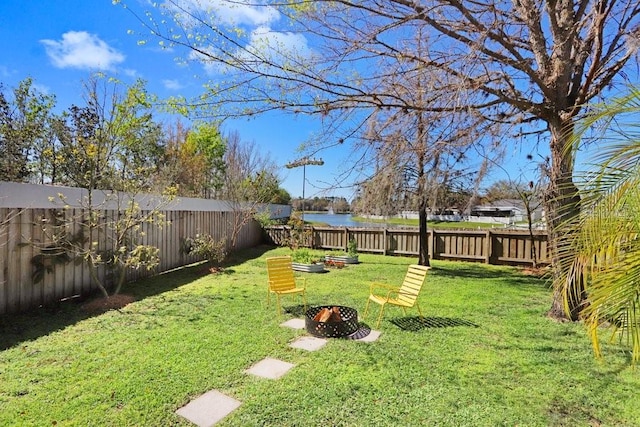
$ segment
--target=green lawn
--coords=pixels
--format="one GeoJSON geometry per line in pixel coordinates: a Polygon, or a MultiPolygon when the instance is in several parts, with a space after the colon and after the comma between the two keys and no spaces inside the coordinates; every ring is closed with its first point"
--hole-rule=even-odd
{"type": "MultiPolygon", "coordinates": [[[[405,318],[400,309],[392,308],[382,323],[380,340],[370,343],[334,339],[316,353],[291,348],[287,345],[304,332],[278,326],[292,314],[277,317],[274,306],[266,307],[265,257],[287,253],[289,249],[261,247],[238,255],[221,275],[204,275],[201,267],[191,267],[137,283],[125,289],[139,299],[125,308],[91,316],[73,301],[29,315],[0,317],[0,425],[39,426],[189,426],[174,411],[202,393],[214,388],[243,402],[220,426],[640,426],[640,409],[636,396],[640,387],[640,373],[629,366],[629,353],[621,347],[607,344],[604,364],[595,360],[582,325],[550,321],[545,315],[552,301],[546,282],[508,268],[466,263],[435,262],[420,300],[427,322],[418,322],[413,311],[405,318]],[[267,356],[294,363],[296,367],[279,380],[265,380],[245,374],[244,370],[267,356]]],[[[361,264],[323,274],[300,274],[308,279],[309,304],[347,304],[363,312],[370,280],[399,283],[411,259],[360,254],[361,264]]],[[[368,325],[374,325],[374,316],[368,317],[368,325]]],[[[287,300],[284,307],[297,308],[287,300]]]]}

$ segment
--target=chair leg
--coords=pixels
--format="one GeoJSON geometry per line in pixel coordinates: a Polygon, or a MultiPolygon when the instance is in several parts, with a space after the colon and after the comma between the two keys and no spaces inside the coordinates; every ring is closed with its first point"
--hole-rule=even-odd
{"type": "Polygon", "coordinates": [[[270,304],[270,298],[271,292],[268,288],[267,295],[267,305],[269,308],[270,304]]]}
{"type": "Polygon", "coordinates": [[[370,299],[367,299],[367,304],[366,302],[365,310],[363,315],[363,319],[367,317],[366,316],[368,312],[369,307],[370,299]]]}
{"type": "Polygon", "coordinates": [[[380,305],[382,306],[381,307],[380,312],[377,320],[376,327],[377,328],[379,328],[380,323],[384,313],[385,304],[384,303],[380,305]]]}
{"type": "Polygon", "coordinates": [[[424,317],[422,313],[419,305],[417,301],[416,302],[416,306],[418,310],[419,314],[421,320],[424,320],[424,317]]]}
{"type": "Polygon", "coordinates": [[[278,294],[276,294],[277,308],[278,315],[281,316],[282,314],[282,310],[281,306],[280,295],[278,294]]]}

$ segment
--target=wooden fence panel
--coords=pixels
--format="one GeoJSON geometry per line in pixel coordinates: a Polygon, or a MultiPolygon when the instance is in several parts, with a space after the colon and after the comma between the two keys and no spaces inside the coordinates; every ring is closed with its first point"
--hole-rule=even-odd
{"type": "MultiPolygon", "coordinates": [[[[428,232],[428,248],[431,258],[436,259],[461,260],[497,264],[522,265],[532,265],[531,246],[535,248],[539,265],[549,264],[547,235],[539,232],[535,233],[533,241],[527,231],[515,230],[432,230],[428,232]]],[[[312,227],[310,231],[314,249],[336,249],[352,238],[356,240],[359,253],[379,253],[393,255],[419,255],[419,229],[382,228],[312,227]]],[[[286,226],[267,227],[266,232],[273,243],[280,245],[287,241],[290,235],[290,228],[286,226]]]]}
{"type": "Polygon", "coordinates": [[[388,241],[386,253],[393,255],[419,255],[419,235],[414,230],[398,229],[389,229],[385,231],[388,237],[388,241]]]}
{"type": "MultiPolygon", "coordinates": [[[[27,209],[0,208],[0,314],[24,311],[37,306],[94,291],[88,268],[84,263],[71,262],[54,265],[51,272],[46,272],[40,281],[34,282],[32,259],[41,252],[41,248],[55,243],[52,239],[53,233],[62,231],[55,220],[65,218],[66,232],[72,235],[81,229],[83,213],[82,208],[68,209],[49,208],[27,209]]],[[[221,211],[165,211],[167,224],[161,227],[150,224],[143,224],[139,243],[159,247],[160,264],[153,273],[144,269],[127,271],[127,281],[134,281],[149,275],[198,261],[194,256],[187,256],[182,252],[183,242],[187,237],[193,237],[198,233],[208,233],[218,240],[226,237],[229,244],[234,223],[234,213],[221,211]]],[[[238,234],[236,250],[254,246],[262,242],[262,231],[257,221],[251,220],[238,234]]],[[[96,241],[100,250],[110,249],[113,235],[103,227],[87,237],[89,242],[96,241]]],[[[117,210],[102,211],[102,217],[108,221],[117,221],[119,214],[117,210]]],[[[107,277],[108,271],[101,267],[98,274],[103,280],[107,277]]]]}
{"type": "Polygon", "coordinates": [[[335,250],[343,250],[346,246],[345,241],[344,241],[346,229],[337,229],[333,227],[312,227],[313,238],[312,236],[313,243],[313,247],[317,247],[335,250]]]}

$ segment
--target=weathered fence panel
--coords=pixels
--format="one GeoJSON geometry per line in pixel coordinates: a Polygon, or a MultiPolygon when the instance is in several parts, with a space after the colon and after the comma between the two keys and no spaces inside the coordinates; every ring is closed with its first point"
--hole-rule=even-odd
{"type": "MultiPolygon", "coordinates": [[[[528,231],[504,229],[470,230],[463,229],[453,230],[428,230],[428,251],[431,259],[458,260],[480,262],[491,264],[500,264],[529,266],[533,264],[532,247],[535,251],[538,265],[549,264],[549,257],[546,233],[535,232],[532,239],[528,231]]],[[[358,228],[336,227],[309,227],[310,238],[306,245],[318,249],[337,249],[346,250],[349,239],[356,239],[358,251],[364,253],[377,253],[391,255],[417,256],[419,252],[419,232],[417,228],[358,228]]],[[[272,242],[278,245],[286,245],[290,235],[290,226],[273,226],[265,229],[272,242]]]]}
{"type": "MultiPolygon", "coordinates": [[[[0,208],[0,220],[2,224],[0,244],[0,314],[22,311],[65,298],[90,292],[92,288],[90,277],[86,264],[73,262],[55,263],[51,257],[45,261],[48,269],[40,280],[33,281],[32,275],[35,270],[34,262],[41,249],[54,243],[49,233],[43,230],[42,224],[53,219],[58,213],[51,209],[12,209],[0,208]]],[[[145,224],[143,228],[144,232],[143,243],[158,247],[160,251],[160,264],[151,274],[144,269],[127,271],[127,281],[135,281],[145,276],[172,269],[198,260],[185,255],[181,250],[183,240],[199,233],[205,233],[220,239],[230,234],[229,212],[208,212],[166,211],[166,217],[171,223],[162,227],[145,224]]],[[[262,232],[260,225],[252,219],[242,230],[238,237],[236,248],[240,249],[255,246],[261,242],[262,232]]],[[[82,215],[81,209],[71,209],[63,212],[67,219],[78,218],[82,215]]],[[[107,241],[103,235],[96,239],[99,243],[100,249],[107,249],[107,241]]],[[[113,220],[118,214],[114,211],[108,211],[103,214],[113,220]]],[[[103,279],[107,273],[102,267],[98,272],[103,279]]],[[[79,225],[70,221],[71,232],[79,225]]]]}
{"type": "MultiPolygon", "coordinates": [[[[68,206],[64,208],[47,199],[63,191],[70,201],[82,198],[81,189],[13,183],[0,183],[0,314],[18,312],[93,291],[93,285],[86,263],[65,262],[53,263],[54,257],[47,257],[45,264],[47,270],[39,280],[34,280],[35,263],[48,246],[56,246],[52,237],[55,227],[64,227],[65,233],[74,234],[82,227],[80,221],[84,212],[81,206],[68,206]]],[[[183,253],[183,240],[199,233],[212,235],[216,240],[226,238],[229,243],[234,227],[234,216],[239,214],[241,207],[231,206],[230,202],[182,198],[161,209],[167,223],[163,225],[142,223],[141,243],[159,248],[160,264],[152,273],[144,269],[127,271],[127,281],[132,281],[191,263],[199,260],[183,253]]],[[[251,220],[239,230],[235,249],[241,249],[255,246],[262,242],[262,229],[255,220],[251,220]]],[[[90,241],[97,241],[99,249],[110,249],[108,236],[103,229],[88,237],[90,241]]],[[[288,216],[290,211],[287,206],[251,206],[260,209],[270,209],[273,216],[288,216]]],[[[120,209],[109,208],[101,211],[102,218],[112,220],[118,219],[120,209]]],[[[106,269],[100,268],[97,274],[104,279],[107,273],[106,269]]],[[[143,210],[142,215],[148,212],[143,210]]]]}

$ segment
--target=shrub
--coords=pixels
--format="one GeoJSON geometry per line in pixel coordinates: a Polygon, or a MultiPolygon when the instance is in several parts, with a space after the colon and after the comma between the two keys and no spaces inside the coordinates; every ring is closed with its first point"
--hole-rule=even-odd
{"type": "Polygon", "coordinates": [[[357,242],[355,238],[351,238],[348,243],[347,251],[348,255],[352,257],[356,257],[358,254],[357,246],[357,242]]]}
{"type": "Polygon", "coordinates": [[[300,248],[292,251],[292,261],[296,263],[307,264],[313,264],[321,262],[318,257],[313,255],[308,249],[304,248],[300,248]]]}
{"type": "Polygon", "coordinates": [[[216,240],[209,234],[198,234],[193,238],[188,238],[185,242],[185,252],[189,255],[193,255],[207,260],[211,267],[217,267],[223,262],[227,255],[226,243],[226,239],[216,240]]]}

